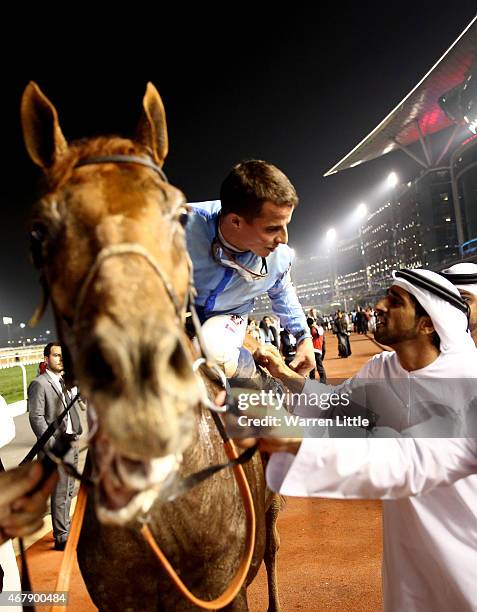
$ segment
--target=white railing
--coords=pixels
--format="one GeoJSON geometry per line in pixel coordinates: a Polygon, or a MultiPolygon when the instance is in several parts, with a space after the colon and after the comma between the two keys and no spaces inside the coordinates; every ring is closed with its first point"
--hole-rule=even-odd
{"type": "Polygon", "coordinates": [[[0,369],[8,368],[20,364],[30,365],[43,361],[43,355],[44,345],[34,345],[36,346],[28,347],[2,348],[0,350],[0,369]]]}

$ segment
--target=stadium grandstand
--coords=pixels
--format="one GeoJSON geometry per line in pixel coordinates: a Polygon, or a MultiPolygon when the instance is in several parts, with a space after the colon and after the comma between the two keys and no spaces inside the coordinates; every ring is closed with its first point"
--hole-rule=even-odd
{"type": "MultiPolygon", "coordinates": [[[[323,176],[329,176],[389,154],[396,155],[395,164],[399,164],[398,155],[407,155],[414,163],[414,177],[401,185],[396,173],[389,177],[389,189],[378,206],[364,214],[355,237],[339,240],[322,256],[295,259],[292,277],[302,304],[305,308],[315,307],[325,314],[341,308],[346,310],[373,304],[388,285],[392,270],[403,267],[425,267],[438,270],[460,261],[477,261],[477,16],[419,82],[369,134],[323,176]]],[[[270,302],[266,296],[256,302],[256,317],[271,312],[270,302]]]]}

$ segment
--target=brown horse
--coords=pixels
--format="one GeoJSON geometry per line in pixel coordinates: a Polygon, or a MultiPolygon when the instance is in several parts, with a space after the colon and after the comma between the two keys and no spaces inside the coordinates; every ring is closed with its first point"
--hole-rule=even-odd
{"type": "MultiPolygon", "coordinates": [[[[205,385],[191,367],[196,356],[183,330],[183,317],[188,296],[191,270],[186,250],[183,223],[188,211],[183,194],[167,182],[161,168],[169,148],[162,100],[153,85],[147,86],[137,140],[103,137],[68,144],[61,131],[56,110],[34,82],[28,85],[22,99],[22,121],[25,141],[30,157],[44,171],[47,191],[37,205],[32,220],[33,253],[46,297],[50,297],[64,350],[66,371],[75,379],[87,401],[95,434],[90,443],[95,487],[94,502],[90,495],[78,550],[80,568],[93,601],[102,610],[197,610],[177,593],[140,534],[137,516],[146,511],[154,537],[189,588],[199,597],[210,600],[223,592],[239,565],[246,533],[244,510],[234,477],[230,470],[215,475],[173,502],[163,502],[158,495],[162,484],[227,460],[219,433],[202,401],[205,385]]],[[[244,586],[227,610],[247,610],[246,589],[264,558],[269,579],[269,610],[279,610],[275,579],[277,499],[266,490],[262,461],[256,455],[246,467],[257,516],[256,540],[251,567],[244,586]]]]}

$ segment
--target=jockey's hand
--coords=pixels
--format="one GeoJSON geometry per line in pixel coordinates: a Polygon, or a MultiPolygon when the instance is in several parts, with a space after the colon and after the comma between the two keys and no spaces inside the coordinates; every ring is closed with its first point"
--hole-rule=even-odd
{"type": "Polygon", "coordinates": [[[295,373],[287,367],[278,349],[272,345],[261,345],[253,354],[255,361],[260,365],[266,368],[273,377],[281,379],[287,378],[290,374],[292,377],[295,373]]]}
{"type": "Polygon", "coordinates": [[[270,453],[279,452],[287,452],[293,454],[297,454],[301,444],[302,440],[301,438],[276,438],[270,437],[268,438],[258,438],[260,439],[250,438],[238,439],[234,440],[235,444],[243,448],[248,448],[258,444],[258,448],[260,452],[270,453]]]}
{"type": "Polygon", "coordinates": [[[313,346],[311,338],[306,338],[301,341],[297,347],[295,357],[290,364],[290,368],[305,377],[315,366],[315,359],[313,346]]]}
{"type": "Polygon", "coordinates": [[[245,336],[244,340],[243,345],[249,352],[253,354],[255,350],[261,346],[261,343],[250,335],[248,332],[245,336]]]}
{"type": "Polygon", "coordinates": [[[266,345],[268,346],[263,346],[254,353],[254,359],[261,365],[266,368],[273,377],[279,379],[293,392],[301,392],[305,383],[305,378],[291,369],[287,366],[278,350],[274,346],[266,345]]]}
{"type": "Polygon", "coordinates": [[[57,473],[52,474],[45,482],[37,492],[29,494],[39,482],[43,474],[41,465],[36,461],[31,464],[24,465],[17,468],[0,473],[0,545],[11,537],[21,537],[37,531],[43,524],[42,518],[46,510],[46,503],[57,482],[57,473]]]}

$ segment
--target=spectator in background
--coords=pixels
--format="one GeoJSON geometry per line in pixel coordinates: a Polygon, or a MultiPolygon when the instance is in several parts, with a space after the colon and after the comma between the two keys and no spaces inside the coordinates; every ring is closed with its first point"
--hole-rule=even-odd
{"type": "MultiPolygon", "coordinates": [[[[70,402],[71,396],[62,378],[63,366],[61,345],[57,342],[51,342],[45,348],[47,363],[46,372],[36,377],[30,384],[28,390],[28,407],[30,424],[38,440],[49,426],[63,411],[70,402]]],[[[53,491],[51,499],[51,506],[53,530],[55,541],[55,550],[64,550],[69,532],[70,522],[69,514],[74,485],[74,479],[60,467],[58,483],[53,491]]],[[[74,403],[69,412],[64,418],[55,435],[61,434],[73,441],[77,440],[82,431],[78,412],[74,403]]],[[[78,460],[78,451],[76,447],[72,446],[65,456],[65,460],[76,467],[78,460]]],[[[47,445],[52,445],[55,441],[53,436],[47,441],[47,445]]]]}
{"type": "Polygon", "coordinates": [[[275,331],[275,335],[273,332],[271,321],[269,317],[265,316],[262,320],[259,325],[260,329],[261,340],[262,344],[266,345],[270,344],[278,348],[278,345],[276,337],[276,328],[275,331]]]}
{"type": "Polygon", "coordinates": [[[368,319],[364,311],[361,306],[358,306],[358,309],[356,313],[356,330],[358,334],[365,334],[368,330],[368,319]]]}
{"type": "Polygon", "coordinates": [[[294,336],[285,329],[280,332],[280,336],[281,342],[280,351],[284,358],[286,366],[287,365],[292,362],[296,354],[296,340],[294,336]]]}
{"type": "MultiPolygon", "coordinates": [[[[312,318],[308,316],[307,321],[311,333],[315,356],[316,370],[318,371],[320,382],[326,384],[327,381],[326,374],[323,364],[324,336],[324,328],[312,318]]],[[[314,379],[316,378],[315,371],[314,368],[310,373],[309,378],[314,379]]]]}
{"type": "Polygon", "coordinates": [[[475,344],[477,345],[477,264],[468,262],[456,264],[446,269],[442,270],[441,275],[458,288],[459,292],[468,305],[470,310],[469,323],[469,331],[475,344]]]}
{"type": "Polygon", "coordinates": [[[320,318],[319,315],[318,311],[316,308],[312,308],[309,310],[308,317],[314,319],[315,323],[320,318]]]}
{"type": "Polygon", "coordinates": [[[254,319],[250,319],[247,328],[247,332],[252,338],[258,342],[261,342],[261,337],[259,328],[256,321],[254,319]]]}
{"type": "Polygon", "coordinates": [[[268,316],[264,318],[269,320],[268,321],[268,325],[274,337],[274,341],[273,342],[274,346],[278,349],[280,345],[279,331],[280,329],[280,322],[274,317],[268,317],[268,316]]]}
{"type": "Polygon", "coordinates": [[[326,347],[326,338],[324,334],[324,330],[331,330],[331,325],[332,321],[331,317],[325,316],[321,316],[316,308],[312,308],[309,312],[309,318],[313,319],[315,324],[319,327],[321,326],[323,328],[322,347],[321,346],[322,354],[322,361],[325,357],[326,347]]]}
{"type": "Polygon", "coordinates": [[[40,375],[45,373],[47,366],[47,362],[48,360],[46,352],[48,347],[48,343],[44,348],[43,355],[43,361],[38,364],[38,368],[37,375],[40,375]]]}
{"type": "Polygon", "coordinates": [[[353,325],[353,332],[357,333],[357,312],[354,310],[353,309],[350,313],[350,318],[351,322],[353,325]]]}
{"type": "Polygon", "coordinates": [[[336,317],[334,321],[334,327],[338,342],[338,356],[341,358],[348,358],[351,354],[351,350],[349,338],[348,326],[344,315],[342,311],[338,310],[336,317]]]}
{"type": "Polygon", "coordinates": [[[368,330],[372,333],[374,333],[376,329],[376,317],[373,309],[369,308],[366,311],[368,318],[368,330]]]}

